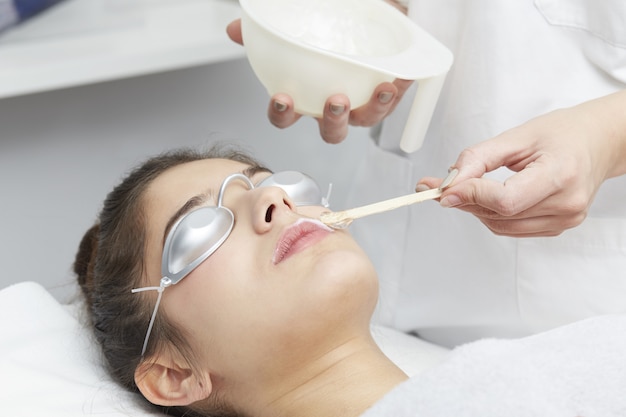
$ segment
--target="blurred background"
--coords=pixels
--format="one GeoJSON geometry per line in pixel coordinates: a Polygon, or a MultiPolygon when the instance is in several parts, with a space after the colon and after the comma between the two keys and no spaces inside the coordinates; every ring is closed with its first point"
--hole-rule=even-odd
{"type": "Polygon", "coordinates": [[[40,281],[59,301],[69,301],[78,291],[71,269],[76,249],[86,229],[93,224],[104,197],[129,169],[149,156],[179,146],[204,146],[214,141],[228,141],[240,145],[274,170],[297,169],[316,177],[324,191],[333,182],[332,208],[343,209],[349,181],[364,153],[369,130],[352,127],[348,138],[340,145],[328,145],[320,139],[316,122],[308,117],[286,131],[273,127],[265,117],[269,97],[250,69],[242,47],[231,42],[224,31],[227,23],[239,16],[239,6],[235,0],[62,0],[20,19],[8,0],[0,0],[0,23],[7,22],[0,32],[0,256],[1,266],[0,289],[20,281],[40,281]]]}

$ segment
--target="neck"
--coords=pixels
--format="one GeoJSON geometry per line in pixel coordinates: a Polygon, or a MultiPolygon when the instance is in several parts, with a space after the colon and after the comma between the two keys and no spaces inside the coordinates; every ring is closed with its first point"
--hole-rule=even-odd
{"type": "Polygon", "coordinates": [[[266,406],[258,408],[254,415],[265,416],[283,416],[316,417],[322,415],[328,417],[339,416],[344,417],[359,416],[396,386],[407,379],[406,375],[382,353],[373,340],[351,340],[307,364],[300,364],[301,369],[292,376],[283,379],[279,387],[274,387],[266,398],[266,406]]]}

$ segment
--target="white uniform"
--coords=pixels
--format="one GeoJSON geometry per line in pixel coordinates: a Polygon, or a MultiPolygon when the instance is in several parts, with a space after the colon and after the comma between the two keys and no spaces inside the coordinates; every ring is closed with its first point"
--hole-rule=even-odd
{"type": "MultiPolygon", "coordinates": [[[[415,331],[424,338],[448,346],[486,336],[521,336],[603,312],[626,312],[626,176],[606,181],[596,196],[586,221],[556,238],[533,238],[519,239],[495,236],[472,215],[456,209],[443,209],[434,201],[359,220],[352,227],[353,233],[373,259],[381,278],[381,300],[376,320],[406,331],[415,331]]],[[[411,98],[384,122],[379,137],[372,142],[350,197],[351,204],[362,204],[410,193],[421,176],[444,176],[464,148],[554,109],[566,107],[622,89],[626,84],[626,0],[415,0],[410,3],[409,16],[453,51],[455,58],[422,149],[408,156],[396,150],[411,98]]],[[[502,180],[511,173],[501,169],[491,175],[502,180]]]]}

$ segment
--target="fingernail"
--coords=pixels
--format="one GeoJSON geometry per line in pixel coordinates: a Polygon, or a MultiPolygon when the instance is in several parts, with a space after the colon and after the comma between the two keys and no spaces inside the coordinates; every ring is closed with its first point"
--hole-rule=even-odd
{"type": "Polygon", "coordinates": [[[458,168],[453,168],[448,171],[448,175],[447,176],[440,185],[439,188],[443,190],[444,189],[450,186],[456,178],[459,172],[458,168]]]}
{"type": "Polygon", "coordinates": [[[449,208],[455,207],[461,204],[461,200],[458,196],[454,195],[449,195],[440,200],[440,204],[442,207],[449,208]]]}
{"type": "Polygon", "coordinates": [[[337,104],[331,103],[329,107],[331,113],[337,116],[343,114],[346,108],[346,106],[342,104],[337,104]]]}
{"type": "Polygon", "coordinates": [[[417,192],[421,192],[426,191],[430,189],[427,185],[423,184],[417,184],[415,188],[416,193],[417,192]]]}
{"type": "Polygon", "coordinates": [[[381,92],[380,94],[379,92],[378,98],[380,103],[385,104],[389,103],[393,97],[393,93],[391,92],[381,92]]]}
{"type": "Polygon", "coordinates": [[[284,112],[288,108],[287,104],[284,103],[277,100],[276,100],[273,102],[273,106],[276,111],[280,112],[284,112]]]}

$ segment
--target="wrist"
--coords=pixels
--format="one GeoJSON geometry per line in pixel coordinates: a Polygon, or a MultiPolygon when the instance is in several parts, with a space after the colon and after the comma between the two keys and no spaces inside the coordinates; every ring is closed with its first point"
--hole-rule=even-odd
{"type": "Polygon", "coordinates": [[[581,127],[586,126],[584,134],[588,142],[588,149],[593,162],[596,178],[600,183],[609,178],[626,174],[626,90],[615,93],[582,103],[574,107],[574,116],[582,123],[581,127]]]}
{"type": "Polygon", "coordinates": [[[607,138],[609,142],[613,157],[607,173],[607,178],[626,175],[626,89],[605,97],[600,100],[606,100],[606,111],[603,115],[604,117],[603,121],[606,125],[607,131],[607,138]]]}

